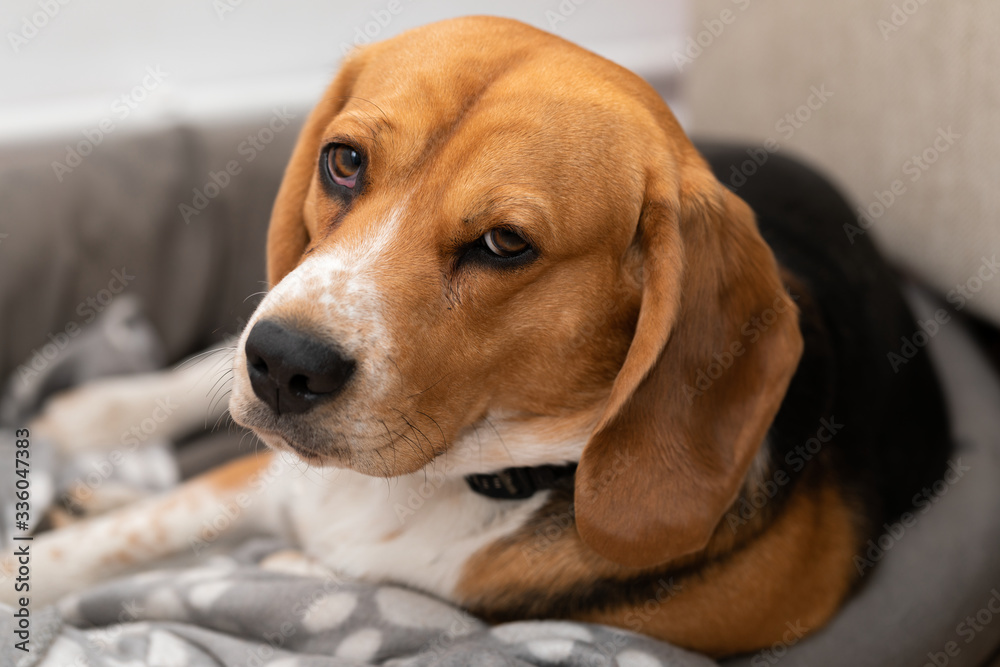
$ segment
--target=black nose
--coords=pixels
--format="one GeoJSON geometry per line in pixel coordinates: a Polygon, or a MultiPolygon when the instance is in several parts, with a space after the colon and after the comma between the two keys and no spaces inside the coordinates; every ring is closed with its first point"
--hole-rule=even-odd
{"type": "Polygon", "coordinates": [[[333,347],[313,337],[270,320],[264,320],[255,324],[248,337],[245,346],[248,375],[255,394],[278,414],[301,414],[320,403],[336,396],[353,373],[356,364],[333,347]]]}

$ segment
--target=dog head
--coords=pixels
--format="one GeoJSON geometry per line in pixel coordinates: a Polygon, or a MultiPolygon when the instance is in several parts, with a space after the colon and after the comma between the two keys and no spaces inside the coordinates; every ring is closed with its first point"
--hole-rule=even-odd
{"type": "Polygon", "coordinates": [[[293,450],[307,461],[386,477],[414,472],[480,440],[478,471],[455,466],[462,473],[578,459],[576,512],[579,533],[597,552],[626,565],[658,562],[702,547],[735,495],[787,388],[801,352],[796,312],[785,300],[774,260],[747,206],[717,182],[656,93],[634,74],[556,37],[504,18],[471,17],[426,26],[351,54],[304,126],[275,203],[268,240],[269,291],[246,328],[237,352],[231,414],[276,448],[293,450]],[[742,330],[778,301],[787,305],[750,341],[742,330]],[[732,360],[707,389],[698,379],[719,356],[732,360]],[[496,452],[481,443],[493,435],[502,442],[496,452]]]}

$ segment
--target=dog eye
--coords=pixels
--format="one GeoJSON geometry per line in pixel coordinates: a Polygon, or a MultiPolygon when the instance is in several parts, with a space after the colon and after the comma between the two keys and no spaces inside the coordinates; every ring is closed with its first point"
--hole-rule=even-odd
{"type": "Polygon", "coordinates": [[[486,233],[482,238],[489,251],[495,255],[501,257],[513,257],[523,253],[530,249],[529,243],[517,233],[505,228],[496,228],[486,233]]]}
{"type": "Polygon", "coordinates": [[[337,184],[349,188],[354,188],[363,162],[361,154],[353,147],[343,144],[332,144],[327,150],[327,170],[331,180],[337,184]]]}

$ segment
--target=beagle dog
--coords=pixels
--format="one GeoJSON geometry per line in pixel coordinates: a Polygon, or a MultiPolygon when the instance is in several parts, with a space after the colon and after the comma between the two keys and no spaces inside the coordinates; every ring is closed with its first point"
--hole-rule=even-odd
{"type": "Polygon", "coordinates": [[[942,475],[949,451],[947,419],[932,367],[924,355],[894,369],[885,357],[917,329],[891,273],[864,236],[850,241],[841,227],[853,221],[850,209],[819,176],[776,154],[735,193],[720,183],[745,156],[715,145],[696,150],[656,92],[633,73],[552,35],[505,18],[467,17],[425,26],[351,53],[300,133],[275,204],[267,241],[271,288],[235,345],[230,413],[276,453],[242,459],[157,498],[35,538],[31,598],[37,604],[153,560],[197,548],[212,526],[289,535],[316,564],[354,578],[403,584],[440,596],[488,620],[563,618],[618,626],[716,656],[757,650],[780,640],[789,622],[814,631],[828,621],[862,578],[854,557],[910,504],[915,491],[942,475]]]}

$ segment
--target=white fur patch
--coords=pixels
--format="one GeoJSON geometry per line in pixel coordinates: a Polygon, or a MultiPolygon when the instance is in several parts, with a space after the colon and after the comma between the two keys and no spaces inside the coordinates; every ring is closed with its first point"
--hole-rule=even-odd
{"type": "Polygon", "coordinates": [[[401,583],[447,598],[451,598],[465,562],[478,550],[517,529],[546,502],[548,492],[542,492],[524,501],[496,501],[474,493],[463,479],[421,472],[392,479],[372,478],[347,470],[305,468],[301,477],[288,485],[287,491],[292,497],[290,511],[296,535],[306,552],[330,568],[354,578],[401,583]]]}
{"type": "Polygon", "coordinates": [[[320,249],[308,256],[292,271],[267,293],[249,320],[237,345],[234,383],[231,404],[234,415],[254,402],[245,367],[245,342],[257,321],[303,312],[313,312],[310,324],[317,334],[334,342],[341,350],[358,363],[358,373],[368,401],[377,401],[388,388],[388,380],[394,371],[392,359],[396,344],[392,329],[385,324],[383,294],[378,285],[378,264],[388,246],[398,233],[403,210],[402,205],[392,211],[382,223],[373,226],[372,233],[359,239],[320,249]]]}
{"type": "Polygon", "coordinates": [[[465,430],[456,440],[449,451],[433,464],[433,469],[445,471],[448,475],[457,477],[470,474],[494,472],[506,468],[578,462],[596,423],[597,413],[590,415],[582,414],[572,418],[537,418],[525,421],[506,421],[502,415],[495,415],[465,430]]]}

